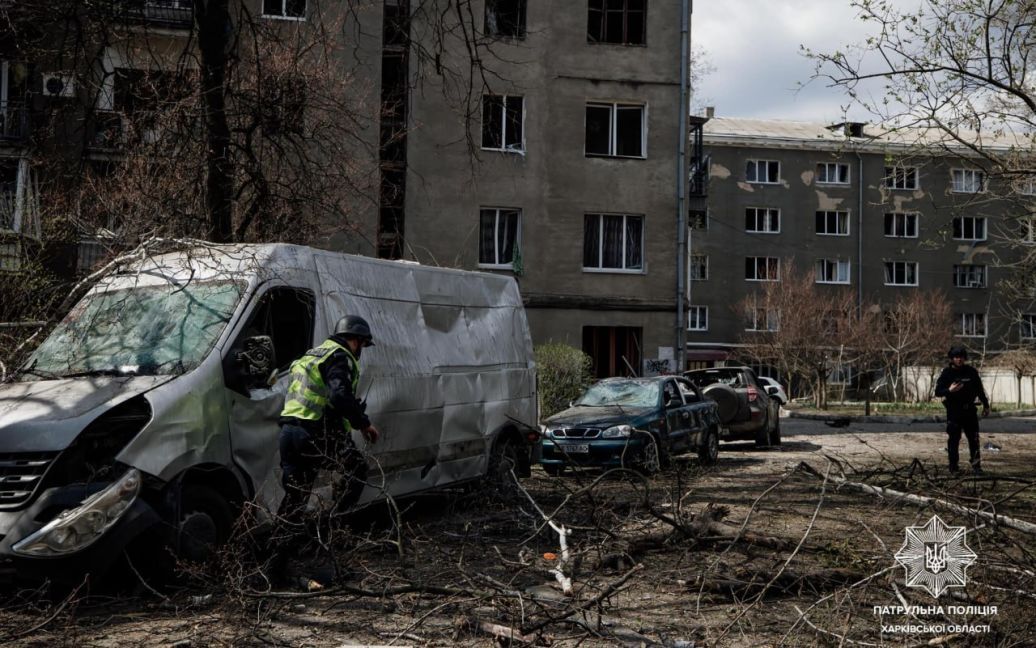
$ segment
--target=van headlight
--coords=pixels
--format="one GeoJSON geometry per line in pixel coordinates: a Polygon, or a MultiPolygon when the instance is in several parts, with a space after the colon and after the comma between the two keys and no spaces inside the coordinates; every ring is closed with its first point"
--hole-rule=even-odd
{"type": "Polygon", "coordinates": [[[111,485],[87,498],[78,507],[64,511],[40,529],[12,546],[13,551],[20,554],[34,556],[54,556],[66,554],[86,548],[98,539],[115,524],[128,509],[140,492],[142,480],[140,472],[136,469],[130,469],[111,485]]]}
{"type": "Polygon", "coordinates": [[[622,438],[630,436],[633,428],[629,425],[619,425],[617,426],[609,427],[602,432],[602,438],[622,438]]]}

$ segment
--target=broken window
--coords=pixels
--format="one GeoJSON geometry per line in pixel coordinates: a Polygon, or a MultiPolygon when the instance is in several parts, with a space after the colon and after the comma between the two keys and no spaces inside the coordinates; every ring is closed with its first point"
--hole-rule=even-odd
{"type": "Polygon", "coordinates": [[[760,208],[748,207],[745,213],[745,228],[747,232],[758,233],[780,233],[780,210],[775,208],[760,208]]]}
{"type": "Polygon", "coordinates": [[[823,235],[828,235],[847,236],[849,233],[849,212],[845,211],[817,211],[815,221],[816,234],[823,235]]]}
{"type": "Polygon", "coordinates": [[[884,168],[884,175],[883,182],[885,187],[889,189],[908,190],[913,190],[918,188],[918,171],[917,167],[909,166],[893,166],[884,168]]]}
{"type": "Polygon", "coordinates": [[[779,161],[765,160],[748,160],[746,163],[746,181],[753,183],[761,183],[774,184],[780,182],[780,165],[779,161]]]}
{"type": "Polygon", "coordinates": [[[968,169],[954,169],[951,171],[952,183],[952,191],[963,193],[979,193],[985,190],[985,179],[983,171],[968,169]]]}
{"type": "Polygon", "coordinates": [[[526,0],[487,0],[485,10],[485,31],[486,35],[497,37],[507,37],[520,39],[525,37],[526,29],[526,0]]]}
{"type": "Polygon", "coordinates": [[[646,45],[646,0],[589,0],[588,15],[587,40],[591,43],[605,43],[629,45],[646,45]]]}
{"type": "Polygon", "coordinates": [[[745,257],[745,279],[751,281],[780,281],[780,266],[779,259],[775,257],[745,257]]]}
{"type": "Polygon", "coordinates": [[[832,259],[818,259],[815,268],[815,283],[822,283],[848,284],[850,280],[850,264],[848,260],[832,259]]]}
{"type": "Polygon", "coordinates": [[[694,281],[703,281],[708,279],[709,260],[707,255],[697,254],[691,254],[688,260],[688,270],[689,280],[694,281]]]}
{"type": "Polygon", "coordinates": [[[484,95],[482,102],[482,149],[509,151],[524,151],[523,129],[524,111],[524,98],[520,96],[492,95],[484,95]]]}
{"type": "Polygon", "coordinates": [[[643,216],[616,214],[586,214],[584,221],[584,269],[639,271],[643,269],[643,216]]]}
{"type": "Polygon", "coordinates": [[[887,237],[893,237],[916,238],[918,235],[918,214],[914,213],[885,213],[884,218],[884,235],[887,237]]]}
{"type": "Polygon", "coordinates": [[[902,261],[890,261],[884,263],[885,285],[908,286],[918,286],[918,266],[917,262],[902,261]]]}
{"type": "Polygon", "coordinates": [[[817,173],[816,182],[822,184],[849,184],[849,165],[844,163],[818,163],[816,169],[817,173]]]}
{"type": "Polygon", "coordinates": [[[585,151],[586,156],[645,157],[645,127],[644,122],[645,106],[628,104],[595,102],[586,105],[586,128],[585,151]]]}
{"type": "Polygon", "coordinates": [[[957,335],[964,337],[986,337],[986,320],[985,313],[960,313],[960,328],[957,335]]]}
{"type": "Polygon", "coordinates": [[[983,288],[986,284],[986,265],[961,264],[959,265],[954,265],[954,286],[960,288],[983,288]]]}
{"type": "Polygon", "coordinates": [[[294,19],[301,20],[305,18],[306,12],[306,0],[263,0],[263,10],[262,15],[265,17],[294,19]]]}
{"type": "Polygon", "coordinates": [[[986,239],[986,219],[983,217],[955,217],[953,220],[953,238],[958,240],[981,241],[986,239]]]}
{"type": "Polygon", "coordinates": [[[582,349],[591,358],[592,372],[596,378],[635,375],[641,366],[642,350],[642,327],[605,326],[584,326],[582,333],[582,349]]]}
{"type": "Polygon", "coordinates": [[[294,360],[302,356],[313,344],[314,296],[311,291],[287,287],[276,287],[267,291],[254,311],[250,321],[243,333],[244,337],[263,335],[269,336],[273,341],[276,364],[279,372],[286,371],[294,360]]]}
{"type": "Polygon", "coordinates": [[[520,249],[520,217],[521,211],[517,209],[485,208],[480,210],[479,265],[485,267],[509,267],[513,263],[516,250],[520,249]]]}

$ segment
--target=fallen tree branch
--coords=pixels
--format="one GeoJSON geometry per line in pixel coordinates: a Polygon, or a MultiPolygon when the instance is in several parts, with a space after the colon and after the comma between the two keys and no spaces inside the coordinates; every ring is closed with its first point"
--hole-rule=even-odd
{"type": "MultiPolygon", "coordinates": [[[[901,500],[924,506],[937,506],[963,514],[975,516],[996,524],[1007,527],[1032,535],[1036,535],[1036,524],[1000,514],[992,513],[967,507],[945,500],[903,492],[892,489],[849,480],[842,477],[832,476],[828,478],[839,485],[893,500],[901,500]]],[[[798,465],[800,470],[819,479],[824,479],[822,475],[806,462],[802,462],[798,465]]]]}
{"type": "Polygon", "coordinates": [[[606,587],[594,597],[575,606],[559,616],[550,617],[529,627],[523,628],[523,634],[532,634],[544,628],[549,625],[566,619],[584,610],[591,608],[612,594],[619,588],[623,586],[630,578],[638,572],[643,569],[643,564],[637,564],[628,571],[621,577],[610,584],[606,587]]]}

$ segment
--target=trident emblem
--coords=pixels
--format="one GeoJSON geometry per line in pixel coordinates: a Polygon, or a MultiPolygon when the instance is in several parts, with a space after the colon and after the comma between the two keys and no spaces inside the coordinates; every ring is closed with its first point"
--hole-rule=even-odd
{"type": "Polygon", "coordinates": [[[928,571],[934,574],[938,574],[946,569],[948,558],[948,549],[946,543],[926,543],[925,548],[925,566],[928,571]]]}

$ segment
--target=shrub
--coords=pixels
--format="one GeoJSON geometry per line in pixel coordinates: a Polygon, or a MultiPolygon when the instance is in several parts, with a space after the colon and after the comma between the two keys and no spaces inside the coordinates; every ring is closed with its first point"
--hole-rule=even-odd
{"type": "Polygon", "coordinates": [[[593,380],[591,372],[591,358],[579,349],[561,343],[547,343],[535,348],[535,358],[537,367],[540,415],[542,419],[566,408],[569,402],[578,397],[593,380]]]}

